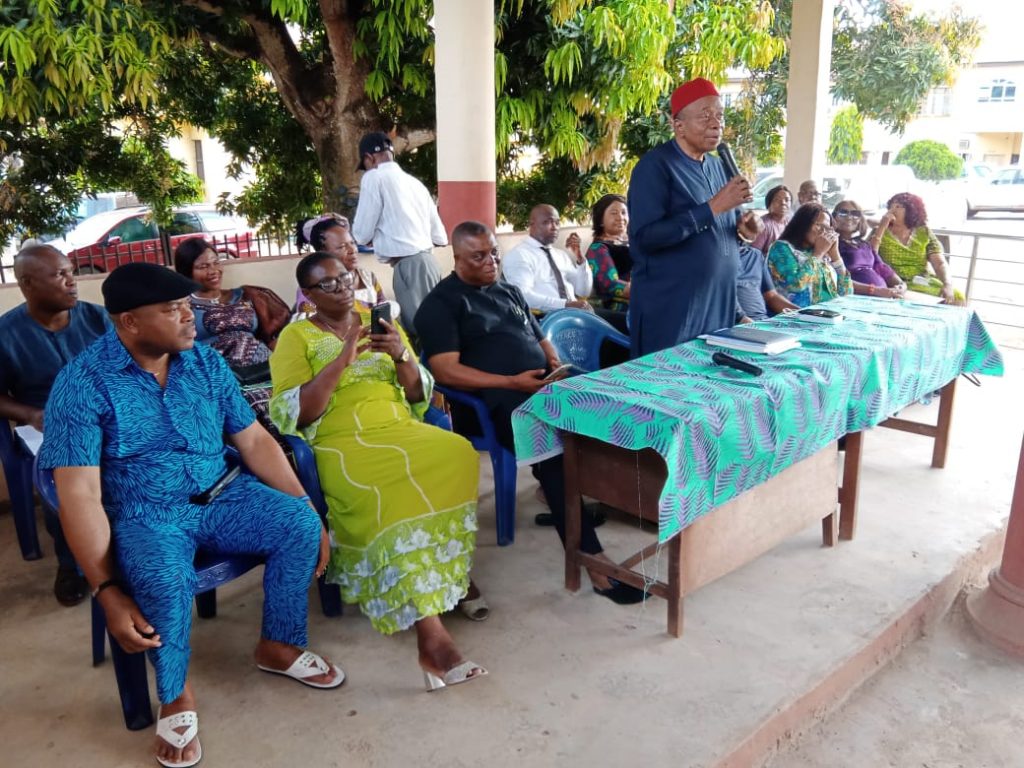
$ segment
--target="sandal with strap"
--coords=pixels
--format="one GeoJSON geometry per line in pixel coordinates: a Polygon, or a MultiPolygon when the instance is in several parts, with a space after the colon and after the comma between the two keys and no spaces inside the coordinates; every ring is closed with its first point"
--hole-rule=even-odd
{"type": "Polygon", "coordinates": [[[303,651],[286,670],[279,670],[260,665],[256,665],[260,670],[270,673],[287,676],[307,686],[320,689],[332,689],[341,685],[345,679],[345,675],[342,669],[334,664],[328,665],[326,661],[319,655],[310,651],[303,651]],[[335,680],[328,683],[313,682],[309,678],[315,677],[326,674],[332,670],[336,672],[335,680]]]}
{"type": "MultiPolygon", "coordinates": [[[[174,748],[183,749],[198,736],[198,714],[194,711],[188,710],[165,717],[158,717],[156,732],[157,736],[174,748]],[[179,733],[174,729],[186,727],[185,733],[179,733]]],[[[179,762],[168,761],[157,756],[156,761],[167,768],[189,768],[199,763],[202,757],[202,746],[197,741],[197,753],[193,759],[179,762]]]]}
{"type": "Polygon", "coordinates": [[[485,621],[489,616],[489,606],[481,593],[477,598],[471,599],[464,599],[459,602],[457,607],[463,614],[467,618],[473,621],[485,621]]]}
{"type": "Polygon", "coordinates": [[[433,692],[444,688],[478,679],[489,674],[486,669],[472,661],[465,661],[444,673],[443,678],[423,668],[426,691],[433,692]]]}

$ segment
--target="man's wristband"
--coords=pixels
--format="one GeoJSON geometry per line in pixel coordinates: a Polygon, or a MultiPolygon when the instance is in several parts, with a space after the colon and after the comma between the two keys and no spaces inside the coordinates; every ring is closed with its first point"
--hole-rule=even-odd
{"type": "Polygon", "coordinates": [[[106,588],[114,586],[121,588],[121,583],[119,579],[113,578],[104,581],[95,588],[91,593],[91,596],[94,600],[106,588]]]}

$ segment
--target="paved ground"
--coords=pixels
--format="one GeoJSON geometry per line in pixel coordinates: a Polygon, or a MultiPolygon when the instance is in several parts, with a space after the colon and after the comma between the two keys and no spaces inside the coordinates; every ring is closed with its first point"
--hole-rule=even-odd
{"type": "Polygon", "coordinates": [[[805,737],[795,749],[785,751],[769,763],[770,768],[1017,768],[1024,766],[1024,661],[1007,655],[985,644],[971,629],[961,601],[935,631],[907,649],[893,663],[854,694],[848,703],[805,737]]]}
{"type": "MultiPolygon", "coordinates": [[[[665,634],[664,603],[620,608],[586,590],[570,595],[561,586],[561,551],[554,532],[531,525],[537,506],[527,471],[520,474],[518,541],[509,549],[494,546],[491,486],[485,470],[475,577],[491,601],[492,617],[480,625],[455,616],[447,622],[467,655],[491,668],[487,679],[436,694],[424,694],[410,633],[383,639],[354,611],[335,621],[311,612],[311,643],[344,665],[350,679],[340,691],[315,691],[256,671],[249,656],[258,629],[261,595],[258,571],[220,590],[220,616],[194,625],[193,662],[206,766],[368,767],[385,766],[557,766],[634,764],[678,768],[753,764],[727,760],[767,734],[773,743],[805,728],[811,694],[828,703],[878,664],[877,638],[913,636],[923,620],[922,603],[939,613],[946,605],[932,596],[940,584],[957,588],[965,573],[985,567],[1007,512],[1024,419],[1020,398],[1024,353],[1009,353],[1010,376],[985,380],[983,389],[960,387],[948,469],[929,469],[930,445],[922,437],[878,429],[866,436],[860,521],[856,540],[823,550],[816,526],[797,534],[761,558],[687,598],[685,635],[676,641],[665,634]]],[[[50,596],[54,559],[26,563],[18,557],[10,519],[0,519],[0,764],[86,768],[154,764],[149,754],[152,734],[123,729],[110,665],[93,669],[88,654],[88,605],[61,609],[50,596]]],[[[634,524],[612,519],[600,532],[611,552],[651,540],[634,524]]],[[[935,405],[905,415],[934,417],[935,405]]],[[[1012,712],[1010,706],[992,703],[992,711],[1012,712]]],[[[849,765],[887,765],[866,760],[849,765]]]]}

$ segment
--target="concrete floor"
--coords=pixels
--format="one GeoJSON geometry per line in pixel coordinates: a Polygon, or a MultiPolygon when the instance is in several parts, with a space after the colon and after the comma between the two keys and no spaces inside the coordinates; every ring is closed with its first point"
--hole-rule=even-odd
{"type": "MultiPolygon", "coordinates": [[[[249,654],[259,628],[260,573],[251,574],[220,590],[220,616],[194,624],[192,673],[199,701],[205,766],[549,766],[560,765],[739,766],[761,764],[778,745],[814,727],[861,682],[944,614],[965,581],[977,581],[998,555],[1024,422],[1020,398],[1024,352],[1006,349],[1009,373],[1005,379],[984,378],[982,390],[960,381],[948,469],[930,470],[930,441],[904,433],[875,429],[865,440],[860,523],[855,541],[823,550],[816,526],[792,537],[762,558],[697,592],[686,600],[686,631],[680,640],[666,635],[664,603],[655,599],[648,607],[618,607],[586,590],[570,595],[561,586],[562,554],[554,531],[533,527],[534,485],[527,472],[520,472],[518,541],[510,548],[495,547],[489,462],[484,461],[480,544],[474,576],[491,603],[492,617],[480,625],[454,615],[447,623],[466,654],[491,669],[489,678],[432,695],[424,694],[411,633],[383,639],[354,611],[332,620],[311,609],[311,645],[345,667],[349,682],[337,691],[317,691],[256,671],[249,654]]],[[[106,767],[155,764],[149,754],[152,734],[124,730],[111,668],[90,666],[88,605],[61,609],[51,597],[54,557],[28,563],[19,559],[11,521],[0,518],[0,741],[5,765],[106,767]]],[[[651,540],[635,523],[613,518],[600,532],[610,553],[651,540]]],[[[934,419],[934,406],[908,409],[906,416],[934,419]]],[[[886,765],[871,759],[847,765],[886,765]]]]}

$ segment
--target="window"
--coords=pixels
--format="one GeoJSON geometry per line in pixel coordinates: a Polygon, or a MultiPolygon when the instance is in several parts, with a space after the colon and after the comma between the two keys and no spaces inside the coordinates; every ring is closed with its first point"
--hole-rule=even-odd
{"type": "Polygon", "coordinates": [[[979,90],[978,102],[1011,102],[1015,101],[1016,86],[1014,81],[1001,78],[996,78],[989,83],[981,86],[979,90]]]}
{"type": "Polygon", "coordinates": [[[928,95],[923,111],[923,115],[934,116],[949,116],[951,112],[952,89],[948,87],[939,87],[931,90],[928,95]]]}
{"type": "Polygon", "coordinates": [[[158,238],[159,234],[155,225],[152,221],[147,221],[140,217],[134,217],[126,220],[110,231],[108,238],[119,237],[122,243],[129,243],[158,238]]]}
{"type": "Polygon", "coordinates": [[[202,140],[194,140],[193,144],[195,160],[196,175],[201,181],[205,183],[205,170],[203,153],[202,140]]]}
{"type": "Polygon", "coordinates": [[[202,225],[197,216],[191,213],[185,212],[179,212],[174,214],[171,225],[167,229],[168,233],[173,236],[198,233],[203,232],[202,225]]]}
{"type": "Polygon", "coordinates": [[[723,105],[725,108],[729,108],[733,105],[734,99],[734,94],[729,93],[722,94],[723,105]]]}

